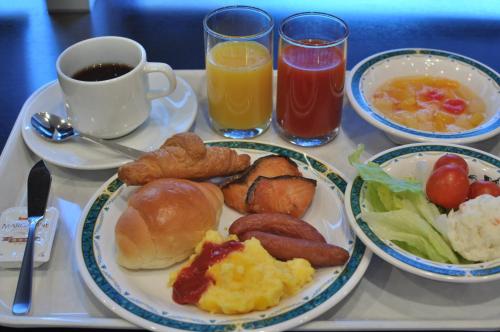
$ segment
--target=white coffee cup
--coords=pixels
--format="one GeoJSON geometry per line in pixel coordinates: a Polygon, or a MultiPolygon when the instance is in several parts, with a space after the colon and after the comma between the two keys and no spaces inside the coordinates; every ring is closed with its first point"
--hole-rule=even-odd
{"type": "Polygon", "coordinates": [[[59,84],[63,92],[66,110],[70,120],[77,130],[102,138],[115,138],[128,134],[142,124],[148,118],[151,108],[151,100],[172,94],[176,87],[176,78],[170,66],[164,63],[147,62],[145,49],[136,41],[121,37],[107,36],[84,40],[69,47],[58,57],[56,65],[59,84]],[[123,64],[134,68],[127,73],[115,78],[99,81],[85,81],[72,78],[77,72],[96,64],[123,64]],[[157,90],[150,90],[148,80],[148,73],[157,72],[164,74],[169,83],[167,87],[157,90]]]}

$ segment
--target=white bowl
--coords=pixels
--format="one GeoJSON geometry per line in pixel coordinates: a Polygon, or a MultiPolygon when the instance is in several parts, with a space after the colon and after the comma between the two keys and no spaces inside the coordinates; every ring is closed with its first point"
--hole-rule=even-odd
{"type": "Polygon", "coordinates": [[[429,49],[397,49],[379,53],[365,59],[356,65],[347,79],[347,93],[351,104],[357,113],[366,121],[385,132],[394,141],[399,144],[413,142],[471,143],[481,141],[492,137],[500,133],[500,77],[496,71],[470,58],[446,51],[429,49]],[[413,129],[392,121],[379,112],[371,105],[370,98],[378,87],[388,80],[398,77],[413,75],[425,75],[450,78],[459,82],[473,91],[485,102],[486,106],[487,119],[484,123],[470,130],[454,133],[431,132],[413,129]]]}
{"type": "MultiPolygon", "coordinates": [[[[475,283],[496,280],[500,279],[500,258],[492,261],[472,264],[448,264],[431,261],[417,256],[404,250],[390,241],[379,237],[361,217],[361,212],[366,209],[365,198],[365,181],[358,175],[347,187],[345,197],[345,204],[349,223],[363,243],[374,253],[387,262],[405,271],[430,279],[442,281],[462,283],[475,283]]],[[[419,164],[433,165],[438,158],[446,153],[452,153],[460,156],[467,161],[469,168],[469,173],[481,178],[485,175],[497,179],[500,175],[500,158],[479,150],[464,146],[435,143],[419,143],[400,146],[382,152],[367,160],[379,164],[387,173],[397,178],[417,177],[419,164]]]]}

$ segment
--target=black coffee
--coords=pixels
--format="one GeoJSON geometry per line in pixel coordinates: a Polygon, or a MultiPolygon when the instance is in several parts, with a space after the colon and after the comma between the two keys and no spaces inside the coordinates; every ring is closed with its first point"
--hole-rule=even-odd
{"type": "Polygon", "coordinates": [[[86,81],[102,81],[111,79],[119,77],[127,73],[134,68],[126,64],[112,63],[105,63],[103,64],[95,64],[80,70],[75,74],[71,77],[77,80],[86,81]]]}

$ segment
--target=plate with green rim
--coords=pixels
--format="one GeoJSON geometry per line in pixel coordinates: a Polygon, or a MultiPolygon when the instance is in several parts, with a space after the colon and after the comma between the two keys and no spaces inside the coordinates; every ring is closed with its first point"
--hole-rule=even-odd
{"type": "MultiPolygon", "coordinates": [[[[372,252],[387,262],[398,268],[423,277],[435,280],[459,283],[472,283],[490,281],[500,279],[500,258],[492,261],[470,264],[449,264],[435,262],[412,254],[386,239],[380,238],[361,217],[361,212],[368,209],[364,198],[366,186],[364,180],[358,176],[347,186],[345,200],[346,210],[349,222],[356,234],[372,252]]],[[[486,175],[491,178],[495,179],[500,177],[500,159],[488,153],[472,148],[458,145],[434,143],[430,144],[420,143],[400,146],[382,152],[367,160],[378,164],[389,174],[398,178],[421,177],[425,178],[429,175],[436,160],[446,153],[456,154],[465,159],[469,167],[469,173],[481,179],[486,175]],[[417,176],[418,171],[421,175],[417,176]]]]}
{"type": "MultiPolygon", "coordinates": [[[[248,153],[253,160],[268,154],[277,154],[287,156],[297,163],[303,176],[317,180],[316,194],[312,204],[303,219],[314,225],[325,237],[328,242],[345,248],[350,254],[349,260],[344,266],[317,269],[312,281],[296,294],[281,301],[278,306],[266,310],[237,315],[210,314],[201,310],[196,307],[176,304],[171,298],[172,291],[167,284],[170,272],[175,271],[179,265],[164,269],[152,270],[130,271],[119,266],[115,260],[114,227],[119,216],[126,207],[128,198],[135,188],[125,186],[115,175],[105,183],[101,187],[90,200],[82,214],[75,243],[76,261],[83,280],[94,295],[107,307],[121,317],[139,326],[152,330],[227,331],[237,330],[254,331],[276,331],[288,329],[305,323],[321,314],[335,305],[352,291],[364,274],[371,258],[371,253],[360,240],[356,238],[346,219],[343,200],[347,179],[335,168],[322,161],[296,150],[262,142],[232,141],[209,141],[207,145],[231,147],[241,153],[248,153]]],[[[224,205],[218,232],[226,236],[228,225],[241,215],[224,205]]]]}

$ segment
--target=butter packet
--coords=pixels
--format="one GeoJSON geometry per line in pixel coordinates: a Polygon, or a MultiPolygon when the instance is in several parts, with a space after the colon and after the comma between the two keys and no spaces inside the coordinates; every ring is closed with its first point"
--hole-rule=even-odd
{"type": "MultiPolygon", "coordinates": [[[[13,207],[4,211],[0,217],[0,267],[7,268],[20,268],[23,258],[28,232],[27,207],[13,207]]],[[[58,220],[59,216],[58,210],[53,207],[49,207],[46,211],[44,218],[38,222],[35,234],[34,261],[32,266],[37,267],[49,260],[58,220]]]]}

